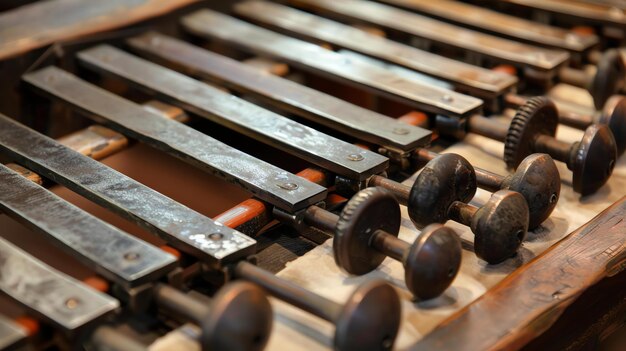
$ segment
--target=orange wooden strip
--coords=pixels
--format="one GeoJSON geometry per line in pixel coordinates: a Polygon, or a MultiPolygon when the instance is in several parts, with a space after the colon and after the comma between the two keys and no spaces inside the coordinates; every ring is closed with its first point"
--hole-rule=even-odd
{"type": "Polygon", "coordinates": [[[502,64],[503,65],[498,65],[492,68],[492,70],[498,72],[503,73],[514,76],[517,75],[517,70],[514,66],[510,65],[502,64]]]}
{"type": "Polygon", "coordinates": [[[84,283],[89,286],[100,292],[105,293],[109,290],[110,286],[108,282],[102,278],[97,276],[91,276],[84,279],[83,282],[84,283]]]}
{"type": "Polygon", "coordinates": [[[32,337],[38,334],[40,329],[40,325],[39,321],[31,317],[27,316],[21,316],[14,319],[14,322],[20,326],[25,330],[27,335],[30,337],[32,337]]]}
{"type": "Polygon", "coordinates": [[[161,245],[159,248],[163,251],[168,253],[172,255],[178,259],[179,261],[182,255],[180,251],[168,245],[161,245]]]}

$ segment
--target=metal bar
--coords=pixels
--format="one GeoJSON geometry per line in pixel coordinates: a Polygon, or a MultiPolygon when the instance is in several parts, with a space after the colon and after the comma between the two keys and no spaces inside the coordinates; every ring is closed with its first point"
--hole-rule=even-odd
{"type": "Polygon", "coordinates": [[[4,239],[0,237],[0,290],[17,302],[47,321],[63,329],[67,332],[74,331],[94,322],[114,312],[119,306],[119,302],[115,299],[90,288],[78,281],[52,268],[28,254],[4,239]]]}
{"type": "Polygon", "coordinates": [[[255,253],[256,243],[253,239],[222,225],[215,223],[210,219],[118,172],[101,163],[72,150],[0,114],[0,151],[40,174],[59,183],[153,232],[175,247],[215,266],[220,266],[223,261],[231,261],[255,253]]]}
{"type": "Polygon", "coordinates": [[[437,87],[408,80],[397,74],[363,62],[352,60],[334,52],[313,44],[267,30],[216,12],[204,9],[182,18],[183,28],[196,35],[227,42],[248,51],[264,56],[270,56],[286,62],[295,67],[299,67],[328,77],[358,86],[424,111],[432,113],[459,116],[465,116],[481,109],[482,100],[437,87]]]}
{"type": "MultiPolygon", "coordinates": [[[[45,94],[64,101],[98,122],[102,122],[111,128],[173,155],[206,171],[243,187],[261,199],[288,211],[298,210],[323,200],[325,196],[325,189],[278,168],[235,149],[183,124],[165,118],[148,111],[138,105],[84,81],[73,75],[54,67],[49,67],[23,76],[24,81],[45,94]]],[[[206,232],[206,229],[217,229],[211,225],[198,233],[206,232]]],[[[186,233],[186,240],[193,233],[186,233]]],[[[158,222],[171,217],[167,215],[158,222]]],[[[182,216],[174,218],[186,218],[182,216]]]]}
{"type": "Polygon", "coordinates": [[[550,13],[569,16],[574,19],[586,21],[588,23],[596,23],[624,28],[626,24],[626,10],[610,5],[594,4],[571,0],[501,0],[501,1],[537,10],[545,11],[550,13]]]}
{"type": "Polygon", "coordinates": [[[132,287],[159,278],[175,267],[176,259],[172,256],[135,237],[128,234],[86,212],[4,166],[0,164],[0,210],[31,228],[43,233],[60,247],[103,276],[123,286],[132,287]]]}
{"type": "Polygon", "coordinates": [[[547,25],[473,5],[468,4],[457,1],[444,0],[434,1],[410,0],[381,0],[381,1],[460,25],[474,29],[537,45],[566,50],[578,53],[586,51],[598,44],[599,40],[597,36],[593,35],[582,36],[562,28],[547,25]]]}
{"type": "Polygon", "coordinates": [[[0,314],[0,350],[8,351],[12,351],[17,350],[25,344],[27,336],[26,331],[10,320],[4,316],[0,314]]]}
{"type": "Polygon", "coordinates": [[[316,90],[276,76],[265,74],[258,69],[171,37],[156,33],[147,33],[128,40],[129,46],[152,59],[163,62],[189,75],[215,81],[231,89],[265,99],[289,111],[362,140],[385,146],[391,146],[406,151],[425,145],[429,142],[431,132],[421,128],[407,128],[404,124],[372,111],[357,106],[316,90]]]}
{"type": "Polygon", "coordinates": [[[262,1],[247,1],[237,4],[234,8],[235,12],[240,15],[289,33],[318,41],[322,41],[371,56],[451,82],[473,96],[491,99],[498,97],[516,85],[517,81],[516,77],[475,66],[417,49],[413,47],[378,36],[359,29],[278,4],[262,1]]]}
{"type": "Polygon", "coordinates": [[[106,74],[110,74],[123,79],[166,100],[194,113],[287,152],[340,175],[359,180],[365,179],[371,175],[382,172],[387,168],[388,160],[383,156],[360,148],[325,134],[201,82],[174,71],[129,54],[110,46],[102,45],[78,53],[79,60],[88,67],[106,74]]]}
{"type": "Polygon", "coordinates": [[[537,47],[511,40],[501,38],[463,28],[427,17],[382,4],[367,1],[355,0],[344,0],[340,1],[328,0],[290,0],[288,2],[348,19],[363,21],[451,47],[494,59],[500,62],[528,68],[542,72],[553,71],[570,59],[567,51],[553,50],[537,47]]]}

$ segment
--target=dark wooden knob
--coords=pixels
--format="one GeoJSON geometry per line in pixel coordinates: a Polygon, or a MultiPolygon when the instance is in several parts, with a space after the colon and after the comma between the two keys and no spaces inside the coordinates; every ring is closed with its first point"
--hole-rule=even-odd
{"type": "Polygon", "coordinates": [[[516,192],[504,190],[500,190],[492,195],[489,201],[475,212],[471,220],[471,226],[472,230],[475,235],[474,244],[474,248],[477,256],[490,263],[499,263],[515,255],[522,243],[527,233],[529,220],[529,211],[525,200],[522,195],[516,192]]]}
{"type": "Polygon", "coordinates": [[[417,228],[423,228],[432,223],[444,223],[448,218],[448,209],[454,201],[469,202],[475,194],[477,186],[475,173],[471,163],[461,156],[454,154],[444,154],[427,163],[417,178],[413,185],[409,196],[408,209],[409,216],[417,228]]]}
{"type": "Polygon", "coordinates": [[[514,191],[520,193],[525,199],[529,208],[529,229],[533,229],[537,227],[547,219],[555,208],[560,196],[561,182],[558,170],[553,160],[549,155],[536,153],[526,157],[519,165],[514,173],[504,179],[501,189],[514,191]]]}
{"type": "Polygon", "coordinates": [[[399,329],[401,317],[401,302],[393,287],[379,280],[373,280],[361,285],[355,290],[344,306],[339,316],[336,320],[335,345],[336,350],[391,350],[399,329]]]}
{"type": "Polygon", "coordinates": [[[247,282],[235,282],[225,285],[215,296],[211,304],[211,309],[207,319],[202,324],[201,343],[203,350],[263,350],[267,342],[272,329],[273,315],[271,306],[263,290],[255,285],[247,282]]]}

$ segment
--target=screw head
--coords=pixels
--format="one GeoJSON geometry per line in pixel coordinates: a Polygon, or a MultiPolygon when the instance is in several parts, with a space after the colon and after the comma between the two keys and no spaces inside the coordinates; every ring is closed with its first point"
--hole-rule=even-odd
{"type": "Polygon", "coordinates": [[[138,253],[134,252],[129,252],[125,254],[124,255],[124,259],[128,261],[133,261],[137,260],[140,256],[138,253]]]}
{"type": "Polygon", "coordinates": [[[208,235],[208,238],[214,241],[218,241],[222,239],[223,239],[224,235],[221,233],[212,233],[208,235]]]}
{"type": "Polygon", "coordinates": [[[360,154],[349,154],[347,157],[348,160],[357,162],[360,161],[361,161],[365,158],[360,154]]]}
{"type": "Polygon", "coordinates": [[[74,297],[71,297],[67,299],[66,300],[64,303],[66,307],[67,308],[71,310],[75,309],[76,308],[80,305],[80,301],[78,298],[74,297]]]}
{"type": "Polygon", "coordinates": [[[405,135],[409,134],[409,130],[405,128],[394,128],[393,131],[394,134],[401,135],[405,135]]]}
{"type": "Polygon", "coordinates": [[[286,183],[279,183],[276,185],[282,189],[290,191],[298,189],[298,185],[294,183],[288,182],[284,182],[286,183]]]}

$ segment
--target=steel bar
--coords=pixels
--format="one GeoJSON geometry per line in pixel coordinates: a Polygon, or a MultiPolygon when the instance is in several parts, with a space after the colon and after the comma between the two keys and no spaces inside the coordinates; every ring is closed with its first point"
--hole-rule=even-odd
{"type": "Polygon", "coordinates": [[[43,319],[61,328],[67,332],[75,331],[112,313],[118,308],[119,302],[113,298],[92,289],[80,282],[50,267],[2,238],[0,240],[0,290],[17,302],[43,319]]]}
{"type": "Polygon", "coordinates": [[[27,336],[26,331],[6,317],[0,314],[0,350],[11,351],[18,350],[19,348],[24,346],[27,336]]]}
{"type": "MultiPolygon", "coordinates": [[[[142,107],[114,94],[110,93],[71,74],[54,67],[49,67],[23,76],[24,81],[44,94],[63,101],[92,118],[128,136],[139,140],[173,155],[204,170],[238,185],[251,192],[256,196],[278,207],[291,211],[301,209],[325,199],[325,189],[231,147],[187,126],[147,111],[142,107]]],[[[174,218],[186,218],[182,216],[174,218]]]]}
{"type": "Polygon", "coordinates": [[[233,8],[237,14],[279,30],[317,41],[321,41],[365,54],[451,82],[473,96],[492,99],[503,94],[516,85],[517,81],[516,77],[475,66],[417,49],[413,47],[375,35],[359,29],[278,4],[256,0],[239,3],[233,8]]]}
{"type": "Polygon", "coordinates": [[[569,58],[569,53],[561,50],[552,50],[538,47],[474,31],[386,5],[362,0],[345,0],[341,1],[327,0],[291,0],[288,2],[301,6],[313,9],[345,19],[363,21],[396,31],[408,34],[412,36],[473,53],[505,63],[527,68],[540,72],[552,72],[566,63],[569,58]]]}
{"type": "Polygon", "coordinates": [[[100,274],[123,286],[132,287],[159,278],[175,267],[176,261],[174,257],[142,241],[93,216],[4,166],[0,164],[0,210],[28,226],[43,233],[66,251],[100,274]]]}
{"type": "Polygon", "coordinates": [[[478,99],[434,86],[404,79],[401,75],[361,61],[352,60],[325,48],[268,30],[216,12],[204,9],[182,18],[183,27],[192,34],[229,43],[247,51],[264,56],[270,56],[286,62],[295,67],[307,70],[366,89],[427,112],[458,116],[465,116],[481,109],[482,101],[478,99]]]}
{"type": "Polygon", "coordinates": [[[110,74],[123,79],[168,101],[216,123],[221,124],[267,144],[287,152],[330,171],[353,179],[362,180],[373,174],[386,170],[388,161],[384,156],[362,149],[308,127],[199,81],[164,67],[160,66],[107,45],[102,45],[79,53],[79,60],[88,67],[106,74],[110,74]]]}
{"type": "Polygon", "coordinates": [[[567,50],[571,52],[580,53],[587,51],[599,43],[598,37],[594,35],[579,35],[574,32],[558,27],[546,25],[511,15],[505,14],[481,7],[456,1],[445,0],[433,1],[409,0],[381,0],[387,3],[418,12],[422,14],[437,18],[474,29],[541,46],[567,50]]]}
{"type": "Polygon", "coordinates": [[[153,232],[175,247],[194,256],[211,265],[220,266],[223,261],[236,260],[254,253],[256,248],[256,241],[236,231],[214,222],[210,219],[118,172],[101,163],[68,148],[0,114],[0,151],[32,170],[59,183],[153,232]]]}
{"type": "Polygon", "coordinates": [[[389,146],[406,151],[428,144],[431,132],[421,128],[406,128],[406,125],[372,111],[353,105],[342,100],[303,85],[272,75],[265,74],[258,69],[168,36],[152,32],[128,40],[129,45],[141,54],[174,67],[178,70],[190,75],[214,81],[230,89],[262,98],[300,116],[363,140],[384,146],[389,146]]]}

